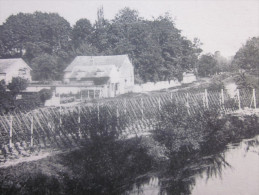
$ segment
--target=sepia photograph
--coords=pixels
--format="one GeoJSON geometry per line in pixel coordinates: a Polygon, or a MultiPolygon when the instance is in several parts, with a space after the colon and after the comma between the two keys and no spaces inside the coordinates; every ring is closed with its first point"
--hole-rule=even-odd
{"type": "Polygon", "coordinates": [[[0,195],[168,195],[259,195],[259,0],[45,0],[0,0],[0,195]]]}

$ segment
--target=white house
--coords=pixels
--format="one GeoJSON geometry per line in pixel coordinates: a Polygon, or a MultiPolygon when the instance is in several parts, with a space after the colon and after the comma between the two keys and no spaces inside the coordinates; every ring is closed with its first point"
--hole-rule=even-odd
{"type": "Polygon", "coordinates": [[[26,64],[22,58],[14,58],[12,59],[0,59],[0,81],[3,80],[5,80],[6,84],[10,83],[11,82],[13,77],[20,77],[24,79],[27,79],[30,83],[31,79],[31,75],[30,72],[32,69],[26,64]]]}
{"type": "Polygon", "coordinates": [[[68,85],[80,85],[86,87],[90,87],[88,88],[94,87],[102,89],[103,96],[108,97],[113,97],[117,95],[132,91],[134,84],[134,68],[127,55],[116,55],[112,56],[77,56],[72,63],[63,71],[65,72],[64,77],[64,82],[68,85]]]}

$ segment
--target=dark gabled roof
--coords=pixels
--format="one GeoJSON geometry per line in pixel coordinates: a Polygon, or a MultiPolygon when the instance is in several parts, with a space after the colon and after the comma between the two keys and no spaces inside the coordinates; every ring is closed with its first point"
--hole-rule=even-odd
{"type": "Polygon", "coordinates": [[[72,71],[73,71],[73,68],[77,66],[97,66],[110,65],[114,65],[118,68],[120,68],[120,66],[122,66],[125,60],[129,60],[128,55],[114,55],[112,56],[77,56],[68,67],[64,70],[65,72],[72,71]]]}
{"type": "Polygon", "coordinates": [[[14,66],[19,67],[21,64],[27,67],[31,70],[31,68],[26,64],[22,58],[14,58],[10,59],[0,59],[0,73],[7,73],[9,69],[10,69],[14,66]]]}

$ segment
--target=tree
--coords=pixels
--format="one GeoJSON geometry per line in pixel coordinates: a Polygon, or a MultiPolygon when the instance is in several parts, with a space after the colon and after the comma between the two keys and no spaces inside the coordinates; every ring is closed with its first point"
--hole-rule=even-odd
{"type": "Polygon", "coordinates": [[[126,8],[120,10],[116,15],[114,20],[112,21],[116,23],[120,23],[127,24],[137,22],[143,19],[140,16],[139,18],[139,14],[137,10],[133,10],[127,7],[124,7],[126,8]]]}
{"type": "Polygon", "coordinates": [[[33,80],[54,80],[58,78],[61,78],[62,70],[62,65],[64,64],[60,64],[59,61],[62,61],[59,57],[47,54],[43,54],[43,55],[37,57],[32,60],[31,65],[33,70],[32,74],[33,80]]]}
{"type": "Polygon", "coordinates": [[[11,91],[14,96],[20,93],[21,91],[26,89],[28,85],[28,81],[27,80],[20,77],[13,77],[12,80],[12,82],[7,85],[7,88],[11,91]]]}
{"type": "Polygon", "coordinates": [[[77,48],[81,43],[89,43],[91,40],[92,34],[94,29],[93,28],[89,20],[87,19],[81,19],[77,21],[72,30],[72,38],[73,46],[74,44],[77,48]]]}
{"type": "Polygon", "coordinates": [[[64,68],[71,60],[74,56],[72,51],[70,38],[71,28],[69,23],[62,17],[54,13],[48,13],[36,12],[32,14],[28,14],[20,13],[16,15],[11,15],[1,27],[0,30],[0,56],[5,58],[22,57],[28,64],[32,64],[34,73],[39,73],[34,79],[38,80],[46,78],[55,80],[60,79],[64,68]],[[43,58],[47,60],[46,64],[42,61],[43,58]],[[43,70],[42,74],[39,72],[43,70]]]}
{"type": "Polygon", "coordinates": [[[6,114],[11,110],[15,109],[16,107],[16,95],[20,93],[21,91],[26,89],[28,85],[27,80],[23,79],[19,77],[15,77],[11,80],[13,81],[6,86],[6,84],[4,80],[0,81],[0,113],[2,114],[6,114]],[[10,91],[10,92],[6,90],[9,89],[10,91]]]}
{"type": "Polygon", "coordinates": [[[257,70],[258,72],[259,66],[259,37],[255,37],[248,39],[245,45],[242,46],[237,52],[234,57],[233,64],[238,67],[241,68],[249,70],[257,70]]]}
{"type": "Polygon", "coordinates": [[[213,55],[211,54],[203,54],[200,58],[198,62],[198,74],[201,76],[209,76],[216,73],[216,65],[217,63],[213,55]]]}
{"type": "Polygon", "coordinates": [[[49,89],[43,89],[39,91],[39,97],[42,103],[46,103],[44,102],[52,97],[52,91],[49,89]]]}
{"type": "Polygon", "coordinates": [[[0,35],[3,43],[6,48],[6,52],[10,54],[15,53],[19,55],[19,57],[23,57],[26,52],[27,47],[26,47],[28,43],[34,43],[38,44],[43,42],[50,45],[53,52],[63,47],[67,46],[69,39],[71,28],[69,23],[63,18],[58,15],[59,14],[49,13],[36,12],[32,14],[28,14],[20,13],[16,15],[11,15],[2,26],[0,35]]]}

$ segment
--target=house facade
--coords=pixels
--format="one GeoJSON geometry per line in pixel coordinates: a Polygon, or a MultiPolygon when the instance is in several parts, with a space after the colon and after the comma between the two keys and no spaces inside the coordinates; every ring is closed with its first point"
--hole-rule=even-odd
{"type": "Polygon", "coordinates": [[[112,97],[132,91],[134,84],[134,68],[127,55],[114,55],[112,56],[77,56],[72,62],[64,71],[64,82],[68,85],[75,85],[87,88],[92,88],[94,87],[102,92],[103,97],[112,97]]]}
{"type": "Polygon", "coordinates": [[[20,77],[29,81],[30,82],[32,81],[30,71],[32,70],[22,58],[14,58],[12,59],[0,59],[0,81],[3,80],[5,80],[6,84],[10,83],[11,82],[13,77],[20,77]]]}

